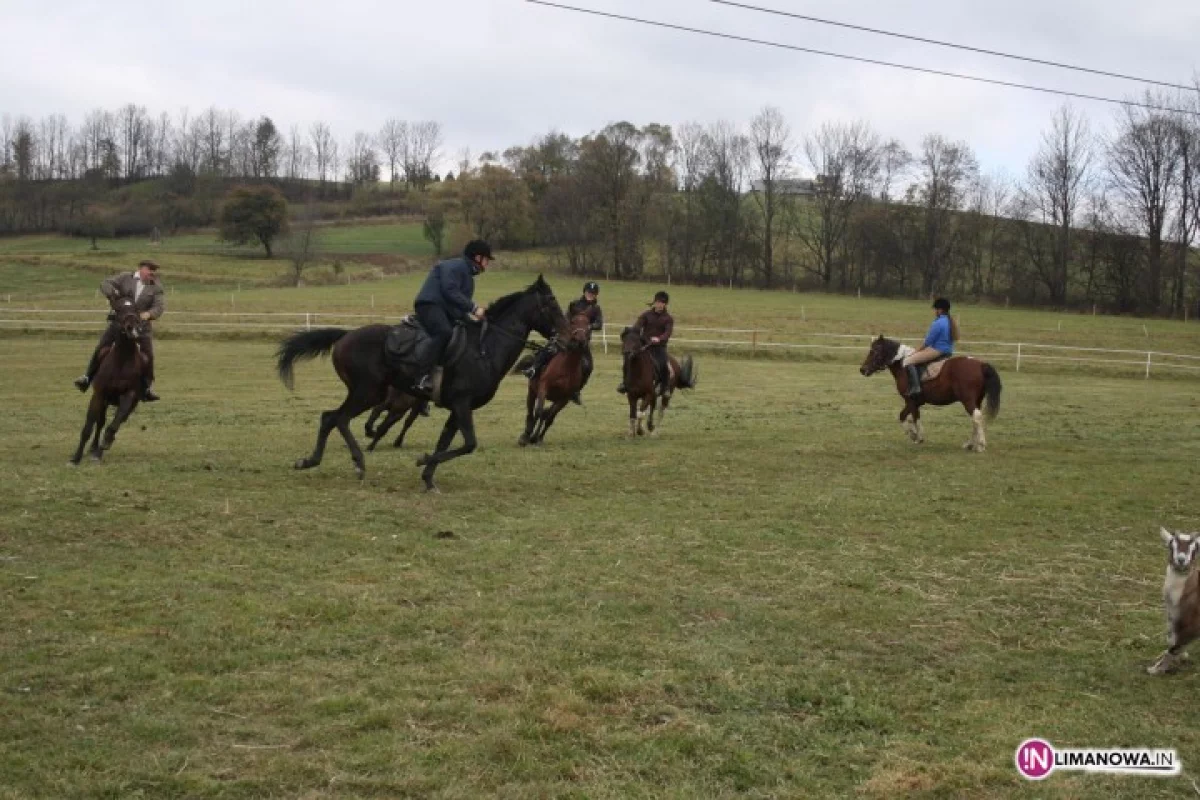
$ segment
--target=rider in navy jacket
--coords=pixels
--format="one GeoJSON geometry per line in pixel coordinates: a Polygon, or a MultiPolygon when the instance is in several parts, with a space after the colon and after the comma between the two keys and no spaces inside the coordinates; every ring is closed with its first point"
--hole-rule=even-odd
{"type": "Polygon", "coordinates": [[[414,302],[417,317],[422,326],[434,341],[433,358],[428,371],[415,386],[421,392],[431,392],[433,387],[433,373],[439,366],[446,347],[452,336],[454,323],[470,316],[482,317],[486,311],[486,306],[477,305],[473,300],[475,276],[485,271],[493,257],[490,245],[482,240],[472,240],[464,249],[463,256],[440,262],[431,269],[414,302]]]}

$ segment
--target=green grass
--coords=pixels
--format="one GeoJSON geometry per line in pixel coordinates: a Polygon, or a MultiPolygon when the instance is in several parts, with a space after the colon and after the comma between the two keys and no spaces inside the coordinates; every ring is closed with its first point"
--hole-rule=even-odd
{"type": "Polygon", "coordinates": [[[1190,781],[1058,775],[1033,788],[1016,776],[1011,754],[1031,734],[1068,746],[1176,746],[1189,770],[1200,758],[1200,731],[1186,710],[1195,671],[1153,680],[1141,670],[1162,649],[1160,524],[1194,527],[1199,402],[1192,383],[1005,373],[1004,406],[982,457],[959,450],[970,426],[959,409],[926,412],[927,444],[907,445],[894,419],[900,403],[886,377],[864,379],[846,365],[700,358],[700,389],[678,399],[659,438],[627,441],[615,357],[601,358],[583,408],[567,408],[542,449],[516,448],[523,410],[521,381],[510,378],[478,418],[481,450],[440,470],[441,496],[423,496],[413,456],[432,446],[442,414],[413,428],[409,449],[371,454],[362,484],[335,439],[320,469],[298,474],[289,465],[311,448],[319,412],[340,402],[342,390],[327,362],[300,366],[293,395],[272,376],[270,344],[163,339],[159,345],[161,403],[138,410],[103,463],[67,468],[85,403],[68,385],[88,355],[84,342],[34,337],[0,340],[0,399],[11,414],[0,452],[0,588],[7,608],[0,633],[0,797],[487,797],[1192,797],[1190,781]]]}

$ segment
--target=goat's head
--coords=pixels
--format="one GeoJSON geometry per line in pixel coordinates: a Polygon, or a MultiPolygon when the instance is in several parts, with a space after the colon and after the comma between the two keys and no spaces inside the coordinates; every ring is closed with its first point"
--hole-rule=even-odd
{"type": "Polygon", "coordinates": [[[1200,549],[1200,534],[1196,533],[1172,532],[1160,526],[1160,535],[1168,550],[1168,563],[1173,570],[1179,573],[1188,573],[1195,562],[1200,549]]]}

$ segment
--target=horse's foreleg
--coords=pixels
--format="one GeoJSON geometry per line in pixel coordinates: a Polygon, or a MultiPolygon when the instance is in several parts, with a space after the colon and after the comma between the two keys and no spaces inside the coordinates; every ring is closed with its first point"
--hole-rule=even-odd
{"type": "Polygon", "coordinates": [[[632,438],[637,435],[637,430],[638,414],[637,412],[638,398],[630,391],[627,396],[629,407],[629,425],[628,436],[632,438]]]}
{"type": "Polygon", "coordinates": [[[549,410],[544,412],[544,416],[537,440],[540,444],[544,439],[549,429],[554,422],[557,416],[566,405],[567,400],[561,400],[555,402],[549,410]]]}
{"type": "Polygon", "coordinates": [[[107,402],[100,398],[99,407],[94,413],[95,426],[94,433],[90,450],[90,455],[93,460],[100,461],[103,456],[103,451],[100,445],[101,434],[107,418],[107,402]]]}
{"type": "Polygon", "coordinates": [[[69,461],[73,464],[79,464],[82,458],[84,450],[95,426],[103,426],[103,401],[98,394],[94,393],[89,403],[77,450],[69,461]]]}
{"type": "Polygon", "coordinates": [[[374,427],[374,423],[387,407],[386,403],[377,405],[373,408],[365,425],[365,434],[368,438],[373,440],[372,445],[367,449],[373,449],[374,443],[378,441],[374,427]]]}
{"type": "Polygon", "coordinates": [[[518,440],[518,445],[523,447],[527,445],[531,442],[536,422],[536,416],[534,410],[537,398],[536,392],[531,385],[527,393],[525,427],[523,432],[518,440]]]}
{"type": "Polygon", "coordinates": [[[131,414],[136,406],[138,398],[136,391],[128,392],[121,397],[117,412],[105,431],[102,448],[106,450],[111,448],[121,426],[131,414]]]}
{"type": "Polygon", "coordinates": [[[546,390],[544,387],[539,389],[533,414],[534,420],[534,429],[529,441],[533,444],[540,444],[547,428],[546,421],[547,412],[546,405],[546,390]]]}
{"type": "Polygon", "coordinates": [[[654,436],[656,431],[655,418],[655,413],[658,408],[660,399],[658,395],[652,396],[647,413],[647,426],[649,435],[654,436]]]}
{"type": "Polygon", "coordinates": [[[418,465],[424,465],[422,477],[426,484],[427,491],[437,491],[432,477],[438,465],[471,453],[478,447],[474,429],[470,401],[466,400],[455,405],[451,417],[455,425],[451,427],[449,419],[438,444],[438,450],[431,455],[427,455],[418,461],[418,465]],[[454,449],[445,449],[457,431],[461,431],[464,439],[464,446],[454,449]]]}

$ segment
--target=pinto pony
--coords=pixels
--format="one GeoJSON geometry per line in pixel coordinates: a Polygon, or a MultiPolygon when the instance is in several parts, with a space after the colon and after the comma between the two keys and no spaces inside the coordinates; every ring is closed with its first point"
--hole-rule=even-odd
{"type": "Polygon", "coordinates": [[[964,445],[966,450],[983,453],[987,446],[984,422],[994,419],[998,412],[1002,387],[999,375],[989,363],[969,357],[952,357],[941,363],[940,371],[935,377],[923,380],[920,395],[907,396],[909,380],[902,361],[913,349],[899,342],[879,336],[872,344],[860,369],[862,376],[869,376],[885,368],[891,371],[898,393],[904,398],[905,404],[898,418],[911,441],[918,444],[924,441],[923,427],[920,418],[920,406],[926,404],[942,406],[961,402],[972,421],[972,435],[964,445]]]}

